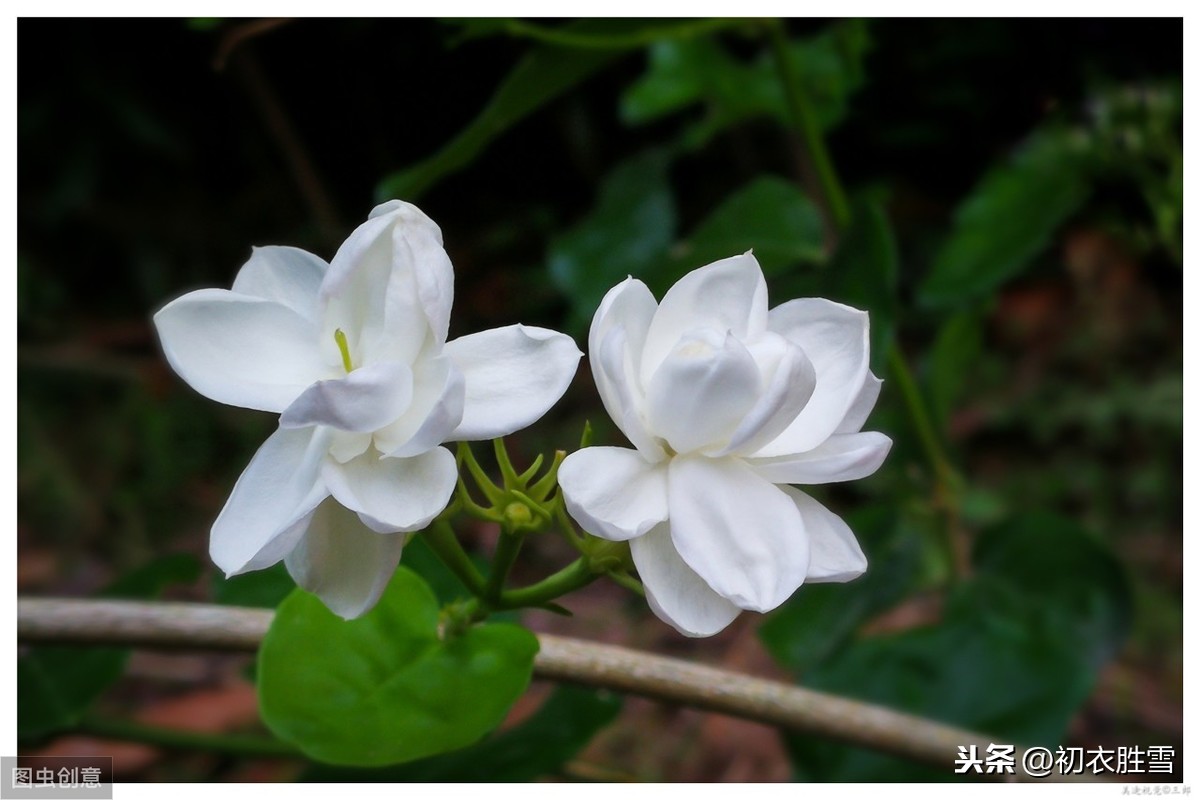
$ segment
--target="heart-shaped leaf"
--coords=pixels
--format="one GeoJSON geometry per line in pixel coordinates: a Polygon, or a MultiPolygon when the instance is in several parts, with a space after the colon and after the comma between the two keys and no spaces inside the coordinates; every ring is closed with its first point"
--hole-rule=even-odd
{"type": "Polygon", "coordinates": [[[513,624],[483,624],[444,639],[438,635],[438,603],[429,586],[413,572],[401,566],[373,611],[348,622],[331,613],[316,597],[298,589],[281,604],[259,654],[259,695],[262,717],[274,733],[319,761],[350,766],[383,766],[442,753],[472,744],[497,725],[528,685],[538,644],[534,634],[513,624]]]}

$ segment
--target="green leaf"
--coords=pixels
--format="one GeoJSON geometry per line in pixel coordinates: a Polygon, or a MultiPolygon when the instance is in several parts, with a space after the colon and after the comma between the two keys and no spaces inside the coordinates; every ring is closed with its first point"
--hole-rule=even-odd
{"type": "MultiPolygon", "coordinates": [[[[436,153],[412,166],[384,178],[375,191],[378,199],[400,198],[414,200],[443,178],[463,168],[476,158],[493,139],[532,113],[597,72],[622,55],[624,51],[604,49],[581,50],[546,44],[534,48],[506,76],[486,106],[470,124],[436,153]]],[[[571,33],[618,33],[639,26],[638,20],[583,20],[563,26],[562,30],[571,33]]]]}
{"type": "Polygon", "coordinates": [[[1095,670],[1115,655],[1130,630],[1132,622],[1132,590],[1122,565],[1108,547],[1071,520],[1046,512],[1028,512],[986,532],[978,542],[973,560],[979,574],[995,576],[1037,600],[1043,614],[1053,622],[1060,637],[1072,644],[1095,670]]]}
{"type": "Polygon", "coordinates": [[[295,583],[289,574],[284,564],[281,562],[268,568],[226,578],[218,574],[213,579],[213,594],[215,602],[226,605],[266,608],[276,608],[295,587],[295,583]]]}
{"type": "Polygon", "coordinates": [[[602,182],[594,209],[577,225],[551,242],[548,257],[550,277],[571,301],[574,327],[581,328],[589,321],[607,291],[630,274],[652,282],[656,273],[664,269],[668,250],[674,239],[677,223],[675,206],[667,177],[670,158],[664,151],[654,150],[635,157],[618,165],[602,182]]]}
{"type": "MultiPolygon", "coordinates": [[[[687,146],[700,147],[725,128],[752,118],[770,116],[786,126],[792,121],[776,64],[770,53],[762,52],[749,64],[735,59],[716,39],[662,41],[651,48],[648,69],[621,97],[621,117],[628,125],[644,124],[704,102],[706,115],[690,124],[683,138],[687,146]]],[[[848,20],[835,23],[814,37],[790,42],[789,64],[811,101],[815,118],[822,129],[831,129],[844,117],[850,96],[865,82],[863,61],[871,43],[864,20],[848,20]]]]}
{"type": "Polygon", "coordinates": [[[942,324],[930,352],[927,382],[931,408],[935,422],[944,429],[963,389],[968,383],[983,351],[982,332],[982,321],[978,310],[971,309],[954,314],[942,324]]]}
{"type": "MultiPolygon", "coordinates": [[[[110,647],[86,648],[63,646],[41,646],[31,648],[17,660],[17,730],[20,741],[31,741],[74,726],[100,694],[121,676],[129,653],[127,649],[110,647]]],[[[98,596],[140,599],[156,597],[168,584],[195,582],[201,569],[193,556],[173,553],[123,575],[101,592],[98,596]]]]}
{"type": "MultiPolygon", "coordinates": [[[[975,553],[976,576],[949,594],[941,623],[859,641],[808,669],[803,678],[810,687],[858,698],[993,735],[998,742],[1054,747],[1063,737],[1070,721],[1091,691],[1100,665],[1116,651],[1128,628],[1130,606],[1128,585],[1114,556],[1070,521],[1034,512],[984,534],[975,553]]],[[[954,777],[945,770],[934,770],[887,756],[808,737],[789,737],[789,745],[802,778],[839,781],[947,780],[954,777]]]]}
{"type": "Polygon", "coordinates": [[[262,717],[274,733],[318,761],[349,766],[384,766],[443,753],[470,745],[494,728],[528,685],[538,644],[535,636],[524,628],[504,623],[477,625],[450,639],[438,637],[438,602],[430,589],[413,571],[401,566],[375,608],[362,617],[347,622],[334,615],[314,596],[298,589],[281,604],[259,653],[259,694],[262,717]]]}
{"type": "Polygon", "coordinates": [[[1069,132],[1051,129],[1038,132],[1008,162],[989,171],[958,207],[950,235],[936,255],[918,294],[922,303],[931,307],[949,307],[984,295],[1022,272],[1049,244],[1055,232],[1082,205],[1089,193],[1088,167],[1079,149],[1084,145],[1069,132]]]}
{"type": "Polygon", "coordinates": [[[122,674],[129,651],[121,648],[89,648],[45,646],[33,648],[17,660],[17,734],[20,741],[32,741],[52,733],[73,727],[81,718],[93,701],[122,674]]]}
{"type": "Polygon", "coordinates": [[[783,666],[800,676],[811,667],[829,658],[847,644],[862,623],[898,602],[911,589],[920,567],[920,540],[904,527],[897,525],[894,510],[886,507],[875,507],[847,515],[846,520],[855,533],[868,556],[869,567],[865,575],[846,584],[817,584],[804,586],[759,628],[759,636],[771,654],[783,666]]]}
{"type": "Polygon", "coordinates": [[[577,755],[596,733],[614,719],[623,704],[618,696],[577,687],[559,687],[530,718],[516,727],[460,751],[398,766],[370,770],[322,767],[313,768],[303,776],[303,780],[314,782],[353,782],[360,781],[381,783],[426,782],[526,782],[553,773],[577,755]]]}
{"type": "Polygon", "coordinates": [[[674,253],[676,261],[684,265],[684,272],[718,260],[743,253],[752,249],[768,278],[799,263],[821,261],[824,257],[822,217],[816,205],[794,184],[776,176],[761,176],[738,191],[700,223],[687,242],[674,253]]]}

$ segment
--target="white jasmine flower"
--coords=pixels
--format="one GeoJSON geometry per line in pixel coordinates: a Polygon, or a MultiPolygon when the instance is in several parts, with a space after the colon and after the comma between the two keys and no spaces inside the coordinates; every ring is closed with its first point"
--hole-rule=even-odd
{"type": "Polygon", "coordinates": [[[571,454],[560,467],[559,480],[569,512],[591,534],[614,541],[627,540],[653,612],[687,636],[708,636],[725,628],[743,609],[766,612],[783,603],[803,582],[848,581],[865,572],[866,560],[852,532],[840,518],[791,484],[817,484],[851,480],[873,474],[892,446],[888,436],[860,431],[879,394],[881,382],[869,372],[868,314],[824,299],[796,299],[768,311],[766,283],[756,259],[749,253],[710,264],[685,276],[657,303],[643,282],[630,278],[608,292],[596,314],[588,337],[592,371],[607,412],[636,448],[592,447],[571,454]]]}
{"type": "Polygon", "coordinates": [[[446,341],[453,291],[453,271],[438,227],[415,206],[395,200],[380,206],[352,233],[330,262],[290,246],[256,248],[229,290],[203,288],[169,303],[153,317],[168,361],[184,380],[204,396],[236,406],[281,413],[280,426],[253,457],[211,530],[210,552],[214,562],[230,576],[285,561],[293,577],[342,617],[356,617],[373,606],[395,569],[408,533],[425,527],[449,503],[457,478],[455,458],[442,442],[500,437],[531,424],[563,395],[582,355],[569,337],[549,330],[515,325],[446,341]]]}

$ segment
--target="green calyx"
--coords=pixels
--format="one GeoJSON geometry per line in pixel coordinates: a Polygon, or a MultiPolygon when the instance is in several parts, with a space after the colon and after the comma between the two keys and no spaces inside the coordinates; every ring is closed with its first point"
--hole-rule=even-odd
{"type": "Polygon", "coordinates": [[[519,473],[512,463],[502,439],[492,442],[501,481],[495,482],[480,465],[468,444],[460,442],[457,453],[459,476],[456,496],[451,504],[424,533],[426,543],[471,594],[469,599],[450,604],[441,610],[440,627],[444,639],[458,636],[494,612],[534,607],[557,613],[570,613],[556,602],[559,598],[605,576],[639,594],[642,586],[629,573],[634,569],[627,542],[611,542],[578,532],[568,514],[557,483],[557,472],[567,453],[557,450],[549,466],[542,472],[544,457],[538,456],[528,468],[519,473]],[[574,562],[535,583],[515,588],[509,586],[509,575],[521,551],[526,536],[555,528],[580,555],[574,562]],[[500,534],[490,564],[482,572],[461,547],[449,519],[460,512],[500,525],[500,534]],[[467,475],[474,486],[468,489],[467,475]]]}

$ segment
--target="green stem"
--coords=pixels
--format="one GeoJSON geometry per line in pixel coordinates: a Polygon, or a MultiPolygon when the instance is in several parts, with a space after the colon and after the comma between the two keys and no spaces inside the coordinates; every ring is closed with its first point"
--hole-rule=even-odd
{"type": "Polygon", "coordinates": [[[970,571],[969,543],[960,523],[959,494],[962,482],[943,449],[915,380],[899,348],[893,344],[888,353],[888,363],[899,387],[906,407],[926,456],[934,473],[934,503],[944,515],[943,543],[954,579],[966,577],[970,571]]]}
{"type": "Polygon", "coordinates": [[[472,451],[467,443],[460,442],[458,448],[458,461],[460,465],[465,465],[472,476],[476,484],[488,501],[494,505],[498,504],[503,497],[503,491],[492,482],[475,458],[472,451]]]}
{"type": "Polygon", "coordinates": [[[557,476],[559,468],[567,453],[563,450],[556,450],[550,466],[546,474],[528,489],[529,495],[539,501],[543,501],[557,484],[557,476]]]}
{"type": "Polygon", "coordinates": [[[501,523],[503,515],[491,508],[485,508],[474,501],[460,473],[457,479],[457,493],[456,504],[467,513],[478,518],[501,523]]]}
{"type": "Polygon", "coordinates": [[[848,202],[826,147],[810,101],[792,66],[783,21],[773,20],[766,25],[774,60],[784,89],[785,97],[796,129],[802,138],[805,151],[818,180],[823,198],[834,229],[840,232],[848,226],[851,216],[848,202]]]}
{"type": "Polygon", "coordinates": [[[450,524],[444,519],[433,523],[424,533],[425,540],[435,554],[455,575],[465,587],[477,596],[484,592],[485,584],[484,578],[461,546],[450,524]]]}
{"type": "Polygon", "coordinates": [[[615,570],[609,573],[609,577],[619,585],[644,598],[645,596],[645,589],[641,582],[627,574],[617,570],[615,570]]]}
{"type": "Polygon", "coordinates": [[[504,592],[496,608],[501,609],[512,609],[542,606],[560,597],[585,586],[601,577],[603,573],[594,571],[590,566],[589,558],[581,558],[559,571],[536,583],[529,586],[504,592]]]}
{"type": "Polygon", "coordinates": [[[522,533],[518,533],[502,530],[490,568],[487,581],[483,591],[483,600],[493,606],[499,603],[504,585],[511,568],[515,562],[520,551],[525,537],[522,533]]]}
{"type": "Polygon", "coordinates": [[[942,449],[925,404],[908,365],[898,347],[894,345],[888,351],[888,363],[897,382],[907,410],[916,430],[923,449],[936,476],[941,480],[953,480],[954,472],[942,449]]]}
{"type": "Polygon", "coordinates": [[[627,49],[645,46],[661,40],[691,38],[724,28],[740,25],[742,21],[734,19],[708,19],[685,22],[671,28],[646,30],[623,35],[580,34],[534,24],[517,19],[505,22],[505,31],[511,35],[526,37],[551,44],[582,49],[627,49]]]}
{"type": "Polygon", "coordinates": [[[110,739],[143,743],[164,748],[216,752],[241,756],[306,758],[289,744],[262,736],[202,733],[152,726],[127,720],[106,719],[88,714],[80,723],[77,729],[80,733],[110,739]]]}
{"type": "Polygon", "coordinates": [[[503,480],[504,488],[510,490],[515,487],[524,485],[519,483],[519,477],[510,459],[503,438],[498,438],[493,440],[493,446],[496,458],[503,480]]]}
{"type": "Polygon", "coordinates": [[[565,503],[560,493],[552,502],[554,515],[559,524],[559,528],[562,534],[575,549],[583,555],[585,552],[583,540],[576,531],[573,522],[566,511],[565,503]]]}
{"type": "Polygon", "coordinates": [[[544,456],[539,453],[529,468],[517,477],[521,486],[528,486],[528,483],[537,473],[544,461],[544,456]]]}

